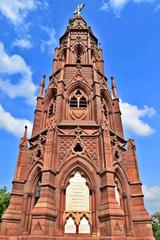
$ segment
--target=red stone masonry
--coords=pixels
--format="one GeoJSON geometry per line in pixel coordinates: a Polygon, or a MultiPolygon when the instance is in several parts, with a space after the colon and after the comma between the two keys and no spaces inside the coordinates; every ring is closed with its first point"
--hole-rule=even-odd
{"type": "Polygon", "coordinates": [[[77,16],[69,21],[69,25],[60,40],[60,46],[55,49],[55,56],[53,62],[53,70],[49,80],[49,84],[44,94],[45,76],[43,76],[36,105],[32,135],[28,144],[27,135],[27,128],[20,142],[18,160],[11,195],[10,205],[3,216],[0,239],[5,240],[27,240],[31,239],[40,240],[86,239],[121,240],[153,240],[152,228],[149,215],[144,206],[142,187],[139,176],[136,157],[136,148],[134,140],[125,140],[124,138],[120,107],[114,78],[112,77],[112,96],[107,85],[107,79],[104,75],[104,67],[101,48],[99,48],[98,41],[90,28],[81,16],[77,16]],[[66,191],[70,178],[74,176],[77,171],[86,179],[86,183],[89,189],[89,211],[67,211],[65,206],[66,196],[66,191]],[[76,232],[71,234],[64,231],[69,216],[73,219],[76,227],[76,232]],[[79,225],[83,216],[88,222],[90,233],[79,233],[79,225]]]}

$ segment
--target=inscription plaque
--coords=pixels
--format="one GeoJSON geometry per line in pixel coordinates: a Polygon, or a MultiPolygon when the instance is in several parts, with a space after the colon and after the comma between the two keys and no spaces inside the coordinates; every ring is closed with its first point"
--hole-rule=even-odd
{"type": "Polygon", "coordinates": [[[77,173],[70,179],[70,183],[66,190],[66,211],[89,211],[89,189],[87,185],[86,184],[86,180],[84,177],[83,178],[79,172],[75,172],[77,173]]]}

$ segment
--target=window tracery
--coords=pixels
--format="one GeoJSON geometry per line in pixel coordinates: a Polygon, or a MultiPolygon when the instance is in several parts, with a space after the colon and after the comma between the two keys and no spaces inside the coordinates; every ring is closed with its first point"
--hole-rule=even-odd
{"type": "Polygon", "coordinates": [[[79,90],[75,90],[71,95],[69,99],[69,117],[70,115],[71,119],[76,120],[78,119],[83,120],[87,118],[88,112],[88,99],[86,95],[82,90],[78,89],[79,90]]]}
{"type": "Polygon", "coordinates": [[[70,101],[70,107],[78,107],[78,102],[76,97],[74,96],[73,96],[70,101]]]}
{"type": "Polygon", "coordinates": [[[102,104],[102,122],[105,123],[109,124],[109,113],[107,105],[105,100],[102,98],[101,102],[102,104]]]}
{"type": "Polygon", "coordinates": [[[73,95],[70,100],[70,107],[87,108],[87,100],[86,96],[84,96],[80,90],[77,90],[73,95]]]}
{"type": "Polygon", "coordinates": [[[54,95],[50,103],[48,113],[48,117],[52,117],[55,113],[56,107],[56,95],[54,95]]]}
{"type": "Polygon", "coordinates": [[[79,44],[78,43],[75,47],[75,59],[77,64],[81,64],[82,62],[83,51],[83,47],[79,44]]]}

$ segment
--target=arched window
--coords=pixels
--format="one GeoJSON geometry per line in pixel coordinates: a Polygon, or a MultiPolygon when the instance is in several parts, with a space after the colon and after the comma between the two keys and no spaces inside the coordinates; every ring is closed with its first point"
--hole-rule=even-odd
{"type": "Polygon", "coordinates": [[[83,52],[83,48],[79,43],[78,46],[77,44],[75,48],[76,58],[76,63],[79,64],[82,62],[82,58],[81,60],[83,52]]]}
{"type": "Polygon", "coordinates": [[[49,106],[48,115],[48,117],[50,117],[54,115],[55,114],[56,100],[56,94],[54,94],[49,106]]]}
{"type": "Polygon", "coordinates": [[[103,109],[105,117],[108,117],[108,110],[106,104],[104,104],[103,107],[103,109]]]}
{"type": "Polygon", "coordinates": [[[81,97],[80,99],[79,106],[82,107],[86,108],[87,106],[87,101],[85,97],[81,97]]]}
{"type": "Polygon", "coordinates": [[[74,96],[73,96],[70,101],[70,107],[78,107],[78,102],[76,97],[74,96]]]}
{"type": "Polygon", "coordinates": [[[35,195],[34,193],[35,197],[35,205],[37,203],[40,197],[41,187],[41,179],[37,182],[35,190],[35,195]]]}
{"type": "Polygon", "coordinates": [[[73,108],[78,108],[76,107],[81,108],[87,108],[87,100],[83,93],[78,89],[71,98],[70,101],[70,107],[73,108]]]}

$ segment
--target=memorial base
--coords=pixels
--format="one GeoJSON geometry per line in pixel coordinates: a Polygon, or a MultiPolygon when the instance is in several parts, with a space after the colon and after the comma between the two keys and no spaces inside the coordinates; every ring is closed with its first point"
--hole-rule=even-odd
{"type": "Polygon", "coordinates": [[[18,236],[20,237],[14,236],[11,237],[1,236],[1,240],[78,240],[90,240],[88,239],[97,240],[154,240],[154,238],[152,237],[134,237],[100,237],[84,236],[67,236],[59,237],[43,236],[38,235],[36,236],[18,236]]]}

